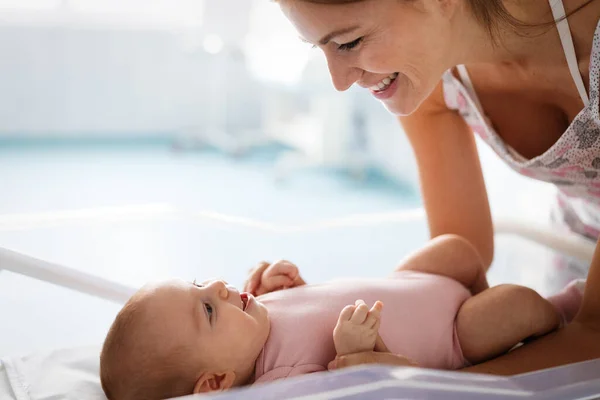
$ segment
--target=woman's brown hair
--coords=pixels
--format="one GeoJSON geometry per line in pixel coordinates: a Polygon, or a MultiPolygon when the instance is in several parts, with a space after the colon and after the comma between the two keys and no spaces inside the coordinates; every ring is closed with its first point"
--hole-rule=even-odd
{"type": "MultiPolygon", "coordinates": [[[[503,0],[466,0],[476,20],[486,28],[492,38],[496,37],[495,33],[500,26],[507,25],[518,31],[525,28],[532,28],[549,27],[562,20],[574,14],[592,2],[594,0],[587,0],[566,15],[557,20],[551,20],[547,22],[539,24],[532,24],[521,21],[513,16],[504,6],[503,0]]],[[[359,2],[367,0],[295,0],[321,4],[343,4],[359,2]]],[[[401,0],[404,1],[412,1],[410,0],[401,0]]],[[[535,1],[543,1],[541,0],[532,0],[535,1]]]]}

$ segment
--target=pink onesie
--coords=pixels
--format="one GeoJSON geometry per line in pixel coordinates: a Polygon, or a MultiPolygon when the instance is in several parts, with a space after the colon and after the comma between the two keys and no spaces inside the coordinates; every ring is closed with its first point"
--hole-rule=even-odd
{"type": "Polygon", "coordinates": [[[268,308],[271,325],[270,335],[257,361],[255,374],[256,382],[264,382],[312,372],[324,371],[336,355],[333,340],[333,331],[342,308],[360,299],[364,300],[370,308],[377,299],[384,303],[381,319],[380,334],[391,352],[405,356],[417,362],[420,366],[441,369],[456,369],[468,364],[462,354],[455,330],[455,318],[460,307],[470,296],[469,291],[459,283],[449,278],[411,271],[402,271],[394,274],[391,278],[375,279],[346,280],[306,286],[270,293],[258,298],[268,308]]]}

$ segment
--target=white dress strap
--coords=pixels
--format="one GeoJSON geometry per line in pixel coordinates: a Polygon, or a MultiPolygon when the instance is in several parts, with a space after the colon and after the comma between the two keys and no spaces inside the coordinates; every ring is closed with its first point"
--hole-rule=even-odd
{"type": "Polygon", "coordinates": [[[483,116],[483,109],[473,85],[469,75],[465,66],[461,64],[462,65],[457,65],[457,71],[465,88],[471,97],[471,98],[483,116]]]}
{"type": "Polygon", "coordinates": [[[582,77],[579,70],[577,59],[569,26],[567,19],[565,16],[566,14],[562,0],[549,0],[550,7],[551,7],[554,20],[557,21],[562,18],[556,25],[571,75],[583,102],[586,107],[589,105],[589,100],[582,77]]]}

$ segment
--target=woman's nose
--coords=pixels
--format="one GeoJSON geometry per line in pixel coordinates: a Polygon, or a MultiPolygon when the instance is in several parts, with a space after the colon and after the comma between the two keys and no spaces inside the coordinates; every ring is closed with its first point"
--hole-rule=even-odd
{"type": "Polygon", "coordinates": [[[335,56],[331,56],[326,58],[327,60],[329,69],[333,84],[336,90],[341,91],[345,91],[349,89],[355,82],[359,80],[363,72],[358,68],[346,65],[341,61],[335,59],[335,56]]]}

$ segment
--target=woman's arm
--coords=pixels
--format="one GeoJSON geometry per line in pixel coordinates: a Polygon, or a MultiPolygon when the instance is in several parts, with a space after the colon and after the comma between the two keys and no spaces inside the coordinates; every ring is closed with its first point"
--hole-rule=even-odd
{"type": "Polygon", "coordinates": [[[522,346],[517,349],[497,358],[474,366],[463,369],[460,371],[498,375],[514,375],[593,359],[600,358],[600,330],[587,324],[583,324],[579,322],[573,322],[566,327],[528,344],[522,346]]]}
{"type": "Polygon", "coordinates": [[[444,101],[441,81],[428,99],[411,115],[399,119],[411,143],[418,166],[422,194],[428,220],[431,238],[446,234],[455,234],[464,238],[476,248],[487,272],[493,257],[493,227],[485,185],[473,134],[460,115],[446,107],[444,101]]]}
{"type": "Polygon", "coordinates": [[[328,370],[332,371],[338,369],[342,369],[348,367],[366,364],[380,364],[396,366],[418,367],[417,363],[405,357],[388,352],[365,351],[367,352],[353,353],[338,357],[328,364],[328,370]]]}
{"type": "MultiPolygon", "coordinates": [[[[575,318],[575,320],[600,332],[600,247],[597,243],[588,274],[584,293],[582,305],[578,314],[575,318]]],[[[600,349],[600,340],[597,345],[600,349]]]]}

